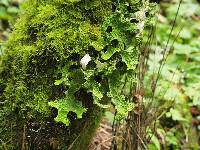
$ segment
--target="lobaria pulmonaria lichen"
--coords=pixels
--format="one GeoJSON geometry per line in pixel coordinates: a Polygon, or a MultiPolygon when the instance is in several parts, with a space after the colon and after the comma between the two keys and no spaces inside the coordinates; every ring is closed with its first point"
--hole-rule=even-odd
{"type": "Polygon", "coordinates": [[[109,107],[114,106],[117,111],[117,119],[121,119],[126,116],[128,112],[134,108],[134,104],[129,102],[132,96],[132,90],[135,84],[133,76],[137,63],[142,32],[149,15],[150,5],[148,1],[144,0],[27,0],[24,5],[24,10],[17,22],[15,28],[0,57],[0,148],[8,148],[19,149],[25,147],[36,149],[50,149],[48,148],[60,149],[67,147],[75,150],[86,149],[103,113],[104,109],[109,107]]]}

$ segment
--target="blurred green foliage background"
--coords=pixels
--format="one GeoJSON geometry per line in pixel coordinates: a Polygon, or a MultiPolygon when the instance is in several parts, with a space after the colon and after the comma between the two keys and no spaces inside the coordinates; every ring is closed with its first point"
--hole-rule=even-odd
{"type": "MultiPolygon", "coordinates": [[[[159,119],[156,122],[156,127],[151,127],[150,134],[152,134],[152,128],[156,128],[151,140],[152,144],[149,145],[149,149],[199,149],[200,139],[200,66],[200,3],[196,0],[183,0],[180,6],[180,8],[172,35],[170,38],[166,53],[167,57],[165,65],[163,67],[158,81],[154,99],[151,105],[152,112],[154,112],[155,107],[159,119]]],[[[156,29],[154,42],[151,45],[151,52],[149,56],[148,67],[148,71],[146,77],[146,85],[151,85],[155,80],[155,74],[156,74],[163,56],[164,50],[169,37],[173,22],[178,8],[179,0],[175,0],[171,1],[162,1],[160,4],[160,13],[157,14],[157,22],[155,26],[156,29]]],[[[147,91],[146,100],[150,99],[151,95],[151,87],[147,86],[147,91]]]]}
{"type": "Polygon", "coordinates": [[[17,17],[17,13],[18,14],[20,10],[19,8],[19,4],[24,0],[0,0],[0,43],[2,40],[6,40],[7,35],[10,30],[11,29],[13,24],[17,17]]]}

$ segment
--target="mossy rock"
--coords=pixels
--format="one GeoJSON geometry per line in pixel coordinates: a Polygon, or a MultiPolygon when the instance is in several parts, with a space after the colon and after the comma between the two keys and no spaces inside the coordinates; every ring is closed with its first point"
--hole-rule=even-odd
{"type": "Polygon", "coordinates": [[[147,1],[139,0],[27,0],[23,6],[23,12],[17,22],[15,28],[0,57],[0,140],[0,148],[17,149],[24,147],[31,149],[61,149],[70,148],[76,150],[82,150],[86,149],[99,123],[101,117],[105,109],[112,105],[117,109],[117,118],[120,119],[126,116],[128,112],[134,108],[134,104],[128,102],[131,100],[132,90],[135,85],[135,81],[133,77],[137,63],[143,28],[150,15],[150,5],[147,1]],[[85,68],[80,62],[87,54],[91,59],[85,68]]]}

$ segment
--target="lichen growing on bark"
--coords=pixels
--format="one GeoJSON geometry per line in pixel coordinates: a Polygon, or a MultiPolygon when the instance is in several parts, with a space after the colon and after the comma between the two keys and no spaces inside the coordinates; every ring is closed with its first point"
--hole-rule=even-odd
{"type": "Polygon", "coordinates": [[[149,1],[137,0],[27,0],[24,5],[24,10],[16,24],[13,32],[0,58],[0,133],[1,145],[11,146],[20,148],[27,143],[29,147],[45,149],[53,145],[59,149],[72,146],[72,149],[82,149],[86,148],[97,126],[104,109],[113,105],[117,111],[117,117],[119,120],[127,115],[128,112],[134,108],[134,104],[129,102],[135,82],[132,75],[135,73],[141,40],[142,31],[148,18],[150,7],[149,1]],[[91,59],[85,67],[80,64],[80,60],[86,55],[90,55],[91,59]],[[38,139],[41,142],[33,142],[38,136],[42,136],[38,139]]]}

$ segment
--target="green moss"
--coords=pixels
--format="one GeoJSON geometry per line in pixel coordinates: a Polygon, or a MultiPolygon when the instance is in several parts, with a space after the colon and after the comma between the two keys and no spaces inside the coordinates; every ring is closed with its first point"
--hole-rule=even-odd
{"type": "Polygon", "coordinates": [[[114,105],[118,112],[118,119],[125,117],[130,110],[134,108],[134,104],[128,102],[131,98],[131,90],[134,86],[134,80],[131,75],[135,73],[135,69],[137,64],[138,50],[141,42],[142,26],[146,19],[145,15],[149,10],[149,2],[130,0],[100,0],[28,0],[24,5],[24,10],[16,24],[14,30],[0,59],[0,100],[3,104],[0,104],[0,127],[1,133],[0,138],[3,142],[10,141],[9,144],[19,148],[23,142],[23,139],[18,137],[26,136],[25,140],[30,144],[39,136],[39,133],[32,134],[30,130],[36,123],[45,128],[44,132],[48,131],[48,129],[52,131],[50,137],[41,139],[40,143],[32,143],[33,146],[39,147],[43,144],[43,149],[48,148],[50,139],[56,139],[59,143],[57,147],[61,148],[66,146],[68,147],[74,142],[73,149],[79,149],[87,146],[99,122],[105,107],[114,105]],[[86,54],[91,55],[91,60],[85,69],[80,65],[80,61],[86,54]],[[52,107],[57,108],[58,114],[52,113],[52,107]],[[59,123],[54,123],[53,118],[58,122],[60,122],[62,127],[58,129],[59,123]],[[49,121],[53,123],[53,127],[47,125],[49,121]],[[57,131],[60,130],[60,135],[54,135],[57,131]],[[10,120],[9,124],[4,120],[10,120]],[[31,139],[27,138],[31,135],[31,139]]]}

